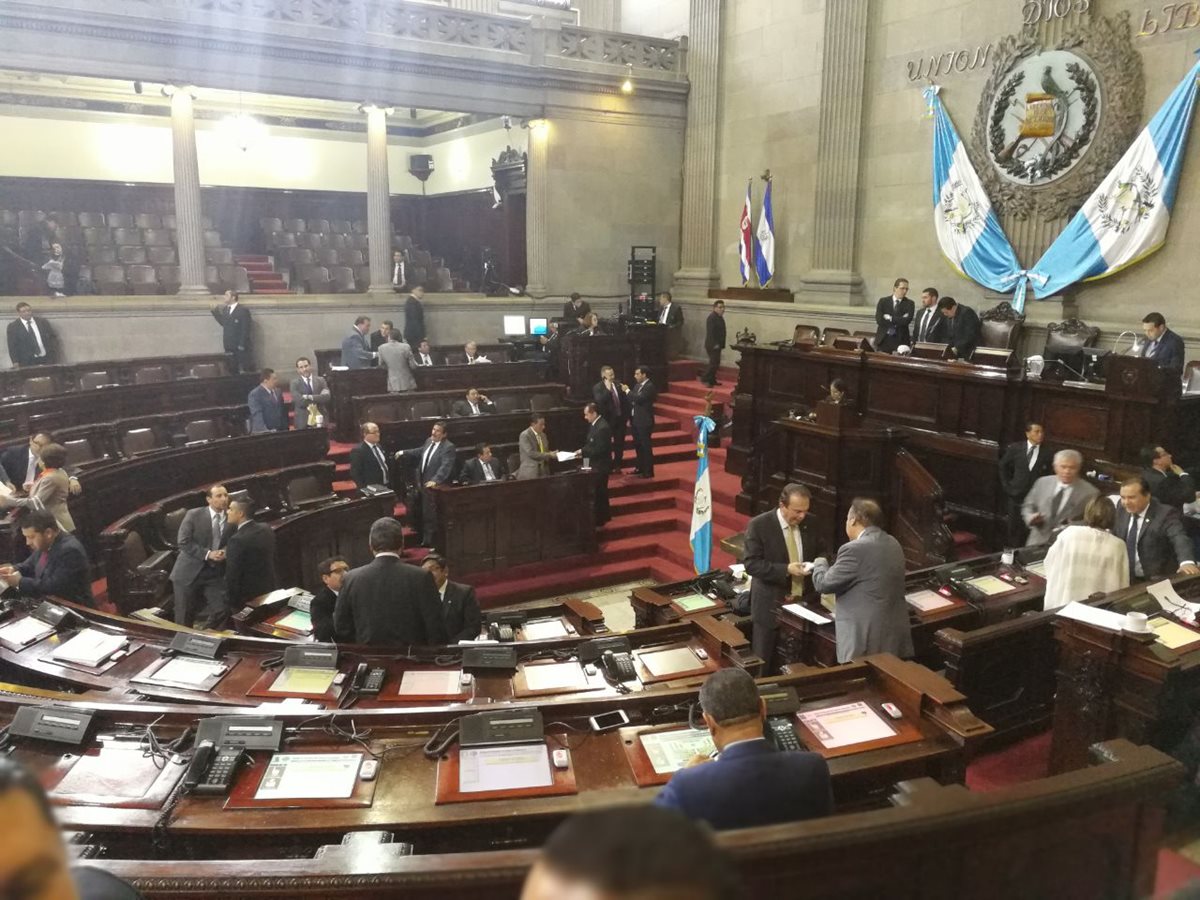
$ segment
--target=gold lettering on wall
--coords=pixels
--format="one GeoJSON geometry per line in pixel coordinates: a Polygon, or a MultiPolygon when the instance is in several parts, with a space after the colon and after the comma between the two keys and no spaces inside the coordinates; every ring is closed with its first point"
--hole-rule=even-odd
{"type": "Polygon", "coordinates": [[[1171,31],[1177,31],[1197,28],[1200,24],[1200,3],[1195,2],[1163,4],[1161,12],[1156,13],[1150,8],[1146,8],[1141,26],[1137,34],[1138,37],[1146,37],[1171,31]]]}
{"type": "Polygon", "coordinates": [[[1091,0],[1026,0],[1022,7],[1023,20],[1025,25],[1033,25],[1044,22],[1065,18],[1073,13],[1084,14],[1090,11],[1091,0]]]}
{"type": "Polygon", "coordinates": [[[985,46],[978,46],[973,49],[965,48],[940,54],[906,61],[908,81],[921,81],[935,78],[954,72],[967,72],[987,65],[994,47],[990,44],[985,46]]]}

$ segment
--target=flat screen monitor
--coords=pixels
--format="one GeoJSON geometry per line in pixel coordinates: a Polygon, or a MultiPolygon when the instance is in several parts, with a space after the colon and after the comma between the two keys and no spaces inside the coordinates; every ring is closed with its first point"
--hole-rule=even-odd
{"type": "Polygon", "coordinates": [[[524,336],[528,333],[526,329],[526,318],[522,315],[503,315],[503,332],[505,336],[524,336]]]}
{"type": "Polygon", "coordinates": [[[529,334],[535,336],[548,334],[548,319],[543,317],[539,318],[531,317],[529,320],[529,334]]]}

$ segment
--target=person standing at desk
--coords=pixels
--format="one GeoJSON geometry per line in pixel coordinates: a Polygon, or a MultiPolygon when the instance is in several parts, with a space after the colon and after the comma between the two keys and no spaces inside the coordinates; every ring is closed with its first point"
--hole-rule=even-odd
{"type": "Polygon", "coordinates": [[[331,393],[324,378],[313,373],[311,362],[307,357],[299,357],[296,362],[297,377],[290,382],[290,393],[293,405],[293,422],[295,429],[301,430],[309,427],[310,406],[317,408],[315,413],[328,422],[328,408],[331,398],[331,393]]]}
{"type": "Polygon", "coordinates": [[[1052,473],[1051,456],[1043,446],[1044,430],[1042,423],[1027,421],[1024,428],[1025,440],[1021,442],[1012,442],[1005,449],[998,466],[999,480],[1007,499],[1008,515],[1008,538],[1010,548],[1024,545],[1028,530],[1022,512],[1023,503],[1035,481],[1052,473]]]}
{"type": "Polygon", "coordinates": [[[608,479],[611,469],[612,451],[612,433],[608,424],[601,415],[595,403],[589,403],[584,406],[583,417],[589,424],[585,446],[575,453],[576,457],[588,460],[592,471],[595,487],[594,502],[595,524],[597,528],[605,525],[611,518],[609,506],[608,489],[608,479]]]}
{"type": "Polygon", "coordinates": [[[938,302],[937,308],[944,319],[942,332],[943,340],[948,344],[947,353],[952,360],[969,361],[978,344],[981,331],[981,324],[977,313],[972,308],[958,303],[954,298],[947,296],[941,298],[938,302]]]}
{"type": "Polygon", "coordinates": [[[405,322],[404,335],[405,341],[411,347],[418,347],[427,335],[423,305],[424,289],[423,285],[416,285],[411,290],[405,302],[405,322]]]}
{"type": "Polygon", "coordinates": [[[1141,347],[1139,355],[1153,361],[1158,367],[1174,374],[1177,378],[1183,376],[1185,348],[1182,338],[1168,328],[1165,318],[1159,312],[1151,312],[1142,319],[1143,332],[1146,339],[1141,347]]]}
{"type": "Polygon", "coordinates": [[[1075,450],[1066,449],[1056,453],[1053,459],[1053,475],[1043,476],[1035,481],[1023,503],[1022,513],[1029,530],[1026,546],[1048,543],[1059,529],[1068,524],[1082,519],[1083,511],[1089,501],[1099,494],[1099,490],[1086,481],[1079,479],[1083,456],[1075,450]]]}
{"type": "MultiPolygon", "coordinates": [[[[275,569],[275,537],[272,527],[253,519],[252,501],[239,499],[230,502],[226,520],[231,531],[225,546],[227,611],[230,615],[253,599],[277,589],[278,585],[275,569]]],[[[214,623],[212,627],[219,627],[219,623],[214,623]]]]}
{"type": "Polygon", "coordinates": [[[223,306],[215,306],[210,311],[213,316],[222,326],[224,351],[230,358],[231,369],[235,373],[250,371],[253,367],[252,330],[252,317],[249,309],[241,305],[237,291],[229,290],[225,292],[223,306]]]}
{"type": "Polygon", "coordinates": [[[381,433],[378,425],[372,421],[361,424],[360,432],[363,440],[350,451],[350,475],[356,486],[360,490],[373,485],[392,487],[392,479],[387,458],[380,446],[381,433]]]}
{"type": "Polygon", "coordinates": [[[570,296],[569,300],[564,304],[562,318],[573,322],[578,326],[584,326],[586,318],[591,312],[591,306],[585,301],[584,301],[579,293],[573,292],[570,296]]]}
{"type": "Polygon", "coordinates": [[[941,333],[945,320],[940,314],[937,307],[939,296],[938,290],[932,287],[928,287],[922,290],[921,299],[921,309],[917,311],[912,328],[912,334],[914,342],[925,343],[936,343],[942,341],[941,333]]]}
{"type": "Polygon", "coordinates": [[[174,619],[177,624],[190,627],[198,620],[202,629],[223,623],[228,607],[225,579],[225,547],[227,543],[226,518],[229,496],[225,485],[211,485],[206,494],[206,506],[188,510],[181,521],[176,540],[177,556],[170,575],[174,596],[174,619]],[[204,601],[203,610],[198,606],[202,597],[204,601]]]}
{"type": "Polygon", "coordinates": [[[907,298],[909,283],[907,279],[899,278],[894,283],[893,294],[878,301],[875,316],[877,327],[875,346],[876,352],[893,353],[901,345],[911,345],[910,328],[914,313],[914,305],[911,299],[907,298]]]}
{"type": "Polygon", "coordinates": [[[454,473],[456,458],[456,448],[447,438],[447,424],[440,421],[433,424],[430,437],[421,447],[396,451],[395,458],[409,456],[417,459],[418,502],[411,504],[415,524],[419,524],[419,530],[422,536],[422,546],[429,547],[434,546],[436,535],[436,509],[432,492],[434,488],[449,482],[454,473]]]}
{"type": "Polygon", "coordinates": [[[710,387],[714,387],[720,384],[717,378],[722,352],[727,340],[726,324],[724,320],[725,304],[723,300],[718,300],[713,303],[712,310],[706,320],[705,350],[708,357],[708,367],[699,377],[700,381],[710,387]]]}
{"type": "Polygon", "coordinates": [[[1112,532],[1116,517],[1115,508],[1108,498],[1099,495],[1087,503],[1083,523],[1066,527],[1052,544],[1044,560],[1046,582],[1043,610],[1057,609],[1073,601],[1083,601],[1095,593],[1106,593],[1128,587],[1130,583],[1129,561],[1124,542],[1112,532]]]}
{"type": "Polygon", "coordinates": [[[32,306],[28,302],[22,301],[16,305],[17,318],[10,322],[7,328],[7,345],[11,363],[16,367],[50,364],[56,361],[57,356],[56,335],[46,319],[34,315],[32,306]]]}
{"type": "Polygon", "coordinates": [[[397,333],[393,331],[389,335],[389,340],[378,348],[378,358],[387,371],[387,391],[392,392],[404,392],[414,390],[417,386],[413,369],[417,364],[409,345],[399,340],[397,333]]]}
{"type": "Polygon", "coordinates": [[[597,409],[608,425],[611,434],[613,461],[613,468],[619,473],[622,466],[626,426],[630,413],[630,403],[624,392],[628,387],[616,382],[614,369],[609,365],[601,368],[601,380],[593,386],[593,400],[597,409]]]}
{"type": "Polygon", "coordinates": [[[1145,481],[1139,477],[1126,480],[1120,487],[1120,503],[1113,526],[1113,533],[1126,542],[1131,581],[1153,580],[1171,577],[1176,574],[1200,575],[1200,566],[1196,565],[1192,543],[1185,531],[1181,516],[1178,511],[1161,503],[1152,497],[1145,481]]]}
{"type": "Polygon", "coordinates": [[[635,386],[631,387],[626,385],[622,386],[631,407],[631,427],[637,462],[635,476],[642,478],[652,478],[654,474],[654,461],[652,441],[655,414],[654,405],[657,395],[657,390],[649,378],[647,369],[643,366],[637,366],[634,371],[635,386]]]}
{"type": "Polygon", "coordinates": [[[438,590],[449,643],[478,639],[481,631],[481,611],[472,586],[450,581],[448,563],[440,554],[430,553],[423,559],[421,568],[430,573],[438,590]]]}
{"type": "Polygon", "coordinates": [[[287,413],[282,396],[277,387],[277,379],[274,369],[267,368],[262,370],[260,382],[248,395],[250,434],[272,431],[288,431],[287,413]]]}
{"type": "Polygon", "coordinates": [[[313,640],[323,643],[333,641],[335,636],[334,625],[334,615],[337,597],[340,592],[344,577],[350,568],[347,560],[340,556],[335,556],[321,561],[318,565],[318,572],[323,584],[322,588],[315,594],[310,604],[310,617],[313,628],[313,640]]]}
{"type": "Polygon", "coordinates": [[[371,350],[368,334],[371,324],[371,319],[366,316],[358,316],[355,320],[351,333],[344,338],[341,345],[341,365],[349,369],[361,369],[370,367],[377,358],[377,354],[371,350]]]}
{"type": "Polygon", "coordinates": [[[545,435],[545,416],[541,413],[532,413],[530,420],[530,427],[520,433],[518,442],[520,463],[516,476],[517,480],[525,480],[550,475],[550,462],[556,459],[557,454],[550,450],[549,442],[545,435]]]}
{"type": "Polygon", "coordinates": [[[392,256],[392,269],[391,282],[392,290],[397,293],[401,293],[407,282],[406,266],[403,251],[399,250],[394,250],[392,256]]]}

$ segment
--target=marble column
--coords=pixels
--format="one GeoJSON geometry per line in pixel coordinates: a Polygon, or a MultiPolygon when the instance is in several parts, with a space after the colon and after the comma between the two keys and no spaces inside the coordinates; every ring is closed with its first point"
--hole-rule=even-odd
{"type": "Polygon", "coordinates": [[[798,300],[856,306],[864,303],[862,278],[856,270],[856,230],[861,161],[861,141],[867,32],[868,4],[861,2],[826,2],[822,48],[824,53],[818,132],[813,254],[812,270],[801,280],[798,300]]]}
{"type": "Polygon", "coordinates": [[[490,13],[493,14],[498,12],[498,4],[499,0],[451,0],[450,5],[452,9],[468,12],[490,13]]]}
{"type": "Polygon", "coordinates": [[[719,273],[714,263],[714,241],[716,154],[719,139],[718,126],[720,39],[722,0],[692,0],[690,7],[687,70],[690,86],[686,124],[681,221],[680,270],[674,274],[674,289],[705,295],[708,288],[719,286],[719,273]]]}
{"type": "Polygon", "coordinates": [[[387,108],[366,104],[363,109],[367,117],[367,195],[370,281],[369,294],[388,294],[392,293],[391,280],[392,229],[390,219],[390,193],[388,163],[387,108]]]}
{"type": "Polygon", "coordinates": [[[526,292],[533,297],[544,297],[548,292],[550,254],[548,232],[549,201],[548,194],[548,150],[551,134],[551,124],[545,120],[535,120],[530,129],[527,154],[526,235],[527,279],[526,292]]]}
{"type": "Polygon", "coordinates": [[[194,98],[188,87],[174,87],[170,96],[171,107],[175,212],[177,227],[177,248],[180,272],[180,287],[177,294],[187,296],[208,296],[211,292],[206,285],[202,206],[195,135],[194,98]]]}
{"type": "Polygon", "coordinates": [[[582,28],[609,31],[620,31],[621,7],[621,0],[576,0],[575,6],[579,9],[579,23],[582,28]]]}

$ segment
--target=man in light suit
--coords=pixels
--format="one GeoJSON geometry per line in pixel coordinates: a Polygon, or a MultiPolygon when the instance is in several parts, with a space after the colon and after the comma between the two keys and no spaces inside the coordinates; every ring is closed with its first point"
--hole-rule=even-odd
{"type": "Polygon", "coordinates": [[[849,540],[840,547],[832,567],[823,556],[812,563],[812,579],[816,592],[836,594],[835,621],[838,663],[845,663],[864,655],[890,653],[905,659],[914,655],[908,607],[905,595],[905,558],[899,542],[883,530],[883,514],[877,503],[870,499],[854,498],[846,519],[846,533],[849,540]]]}
{"type": "Polygon", "coordinates": [[[279,588],[275,570],[275,537],[272,527],[252,519],[253,509],[250,500],[232,500],[226,514],[229,531],[225,549],[225,574],[228,615],[240,609],[249,601],[279,588]]]}
{"type": "Polygon", "coordinates": [[[457,400],[451,405],[451,417],[468,417],[493,414],[497,411],[493,402],[475,388],[469,388],[464,399],[457,400]]]}
{"type": "Polygon", "coordinates": [[[422,546],[433,547],[436,536],[436,516],[432,489],[449,482],[453,476],[456,462],[456,448],[447,438],[447,424],[440,421],[433,424],[430,438],[420,447],[396,451],[395,458],[408,457],[416,461],[419,490],[419,502],[411,504],[410,508],[414,514],[414,525],[422,535],[422,546]]]}
{"type": "Polygon", "coordinates": [[[801,596],[805,591],[805,563],[817,559],[821,551],[810,516],[811,492],[802,484],[788,483],[781,492],[777,509],[755,516],[747,525],[744,542],[744,560],[746,571],[752,578],[750,596],[752,624],[752,650],[765,661],[767,673],[771,672],[778,627],[776,612],[789,596],[801,596]]]}
{"type": "Polygon", "coordinates": [[[450,581],[447,561],[439,554],[429,553],[422,562],[422,568],[431,574],[439,593],[449,643],[478,639],[481,631],[481,612],[473,587],[450,581]]]}
{"type": "Polygon", "coordinates": [[[414,390],[417,386],[413,370],[416,364],[412,351],[408,344],[399,340],[396,332],[391,331],[387,342],[381,345],[378,350],[378,358],[387,371],[387,391],[392,392],[402,392],[414,390]]]}
{"type": "Polygon", "coordinates": [[[290,382],[290,393],[293,405],[293,423],[296,430],[308,429],[309,409],[310,404],[316,405],[319,414],[328,422],[328,408],[331,398],[331,393],[324,378],[315,374],[312,369],[311,361],[306,357],[300,357],[296,362],[297,377],[290,382]]]}
{"type": "Polygon", "coordinates": [[[460,476],[460,480],[470,485],[504,480],[508,475],[503,461],[493,455],[491,446],[487,443],[476,444],[476,456],[464,463],[460,476]]]}
{"type": "Polygon", "coordinates": [[[1200,575],[1200,566],[1196,566],[1193,545],[1185,530],[1181,515],[1177,510],[1154,499],[1144,479],[1137,477],[1125,481],[1120,488],[1120,500],[1112,533],[1126,542],[1131,581],[1154,580],[1171,577],[1177,574],[1200,575]]]}
{"type": "Polygon", "coordinates": [[[692,819],[705,821],[716,830],[745,828],[828,816],[834,811],[831,778],[827,762],[819,753],[776,750],[763,736],[766,705],[752,676],[743,669],[730,668],[711,673],[701,688],[699,697],[704,722],[720,755],[715,761],[705,756],[692,759],[686,767],[677,771],[653,802],[657,806],[677,809],[692,819]]]}
{"type": "Polygon", "coordinates": [[[1182,338],[1168,328],[1164,317],[1159,312],[1151,312],[1142,319],[1143,331],[1147,340],[1142,344],[1140,352],[1142,357],[1151,359],[1156,365],[1177,377],[1181,377],[1184,367],[1185,346],[1182,338]]]}
{"type": "Polygon", "coordinates": [[[1034,421],[1027,421],[1024,428],[1025,440],[1012,442],[1006,448],[1000,459],[998,469],[1000,483],[1007,499],[1009,523],[1009,547],[1015,547],[1023,545],[1027,536],[1027,529],[1022,512],[1023,501],[1033,485],[1039,478],[1052,474],[1051,455],[1044,445],[1044,429],[1042,424],[1034,421]]]}
{"type": "Polygon", "coordinates": [[[288,431],[287,415],[282,396],[277,387],[277,378],[273,369],[267,368],[262,370],[260,384],[251,391],[247,399],[250,415],[250,434],[272,431],[288,431]]]}
{"type": "Polygon", "coordinates": [[[654,461],[652,439],[655,413],[654,406],[657,396],[657,390],[648,377],[648,370],[643,366],[638,366],[634,371],[635,386],[622,385],[631,408],[631,427],[637,463],[635,471],[636,476],[642,478],[652,478],[654,474],[654,461]]]}
{"type": "Polygon", "coordinates": [[[355,320],[351,333],[344,338],[341,345],[341,365],[350,369],[360,369],[370,367],[377,358],[377,353],[371,350],[368,334],[371,324],[370,318],[366,316],[359,316],[355,320]]]}
{"type": "Polygon", "coordinates": [[[250,371],[253,367],[252,328],[252,318],[249,309],[241,305],[237,291],[229,290],[225,292],[223,305],[214,307],[209,311],[222,327],[224,352],[230,356],[231,369],[234,373],[250,371]]]}
{"type": "Polygon", "coordinates": [[[894,283],[893,294],[878,301],[875,316],[877,327],[875,346],[877,352],[894,353],[897,347],[911,344],[910,327],[914,314],[914,305],[912,300],[907,297],[909,282],[904,278],[898,278],[894,283]]]}
{"type": "Polygon", "coordinates": [[[545,436],[545,416],[540,413],[532,413],[530,421],[530,426],[519,435],[518,443],[520,458],[520,463],[516,476],[519,481],[550,475],[550,462],[556,459],[557,454],[551,450],[548,440],[545,436]]]}
{"type": "Polygon", "coordinates": [[[350,451],[350,476],[359,490],[372,485],[392,487],[393,483],[388,460],[380,445],[381,434],[378,424],[371,422],[361,424],[360,431],[363,440],[350,451]]]}
{"type": "Polygon", "coordinates": [[[1083,459],[1081,454],[1073,450],[1060,450],[1054,457],[1053,464],[1054,474],[1037,479],[1024,500],[1022,511],[1025,522],[1030,530],[1025,546],[1048,543],[1057,531],[1069,524],[1081,521],[1088,502],[1099,494],[1098,489],[1079,477],[1083,459]]]}
{"type": "Polygon", "coordinates": [[[191,628],[196,621],[202,629],[223,623],[228,607],[225,585],[226,514],[229,498],[226,487],[218,484],[210,487],[206,493],[206,506],[189,510],[181,521],[176,543],[178,551],[170,576],[174,593],[174,617],[177,624],[191,628]],[[203,610],[198,604],[202,597],[204,601],[203,610]]]}

